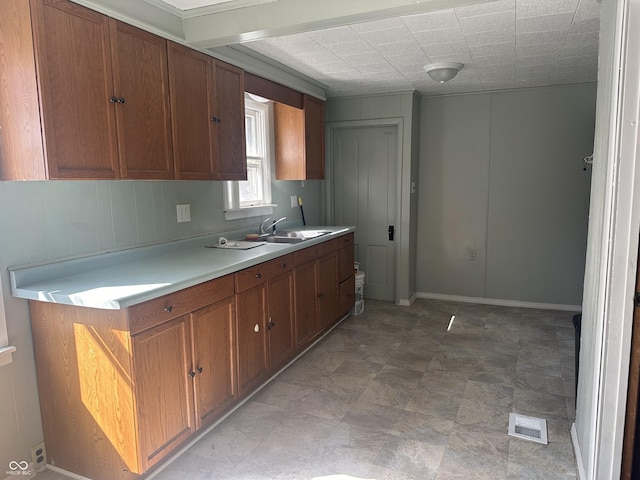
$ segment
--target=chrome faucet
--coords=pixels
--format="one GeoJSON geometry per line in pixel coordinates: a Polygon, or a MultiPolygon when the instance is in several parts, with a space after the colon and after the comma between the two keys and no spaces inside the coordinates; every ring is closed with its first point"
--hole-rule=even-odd
{"type": "Polygon", "coordinates": [[[272,229],[272,233],[275,234],[276,232],[276,225],[282,221],[286,221],[287,217],[283,217],[275,221],[269,225],[267,227],[267,222],[268,222],[272,219],[269,217],[263,221],[260,227],[260,230],[261,234],[267,234],[269,229],[272,229]]]}

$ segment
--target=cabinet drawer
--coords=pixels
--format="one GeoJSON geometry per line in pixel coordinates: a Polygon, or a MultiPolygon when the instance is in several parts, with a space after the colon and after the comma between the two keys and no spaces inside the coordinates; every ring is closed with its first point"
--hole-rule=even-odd
{"type": "Polygon", "coordinates": [[[255,286],[288,271],[293,269],[294,265],[294,257],[292,253],[284,256],[277,258],[243,270],[234,274],[235,278],[235,286],[236,294],[245,291],[255,286]]]}
{"type": "Polygon", "coordinates": [[[132,335],[154,326],[230,296],[234,295],[233,275],[228,275],[204,283],[133,306],[128,308],[129,327],[132,335]]]}
{"type": "Polygon", "coordinates": [[[349,233],[349,234],[342,236],[338,238],[340,244],[339,248],[342,248],[352,246],[354,243],[354,233],[349,233]]]}
{"type": "Polygon", "coordinates": [[[316,245],[316,250],[317,258],[321,257],[337,250],[338,250],[339,246],[339,238],[316,245]]]}

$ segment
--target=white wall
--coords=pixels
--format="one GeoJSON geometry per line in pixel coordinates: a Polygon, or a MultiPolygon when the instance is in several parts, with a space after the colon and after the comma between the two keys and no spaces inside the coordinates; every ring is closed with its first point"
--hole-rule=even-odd
{"type": "MultiPolygon", "coordinates": [[[[250,229],[256,231],[263,217],[229,222],[223,219],[222,182],[185,181],[51,181],[47,182],[0,182],[0,268],[10,344],[17,347],[12,363],[0,368],[0,478],[11,461],[30,460],[30,448],[43,440],[37,390],[33,349],[27,301],[11,297],[7,267],[130,248],[206,234],[250,229]],[[176,220],[176,204],[191,204],[191,222],[178,224],[176,220]]],[[[303,197],[306,219],[309,224],[323,225],[323,181],[306,181],[304,187],[297,181],[274,181],[273,186],[273,201],[279,205],[274,212],[274,217],[287,216],[293,226],[301,222],[300,208],[290,208],[289,195],[297,194],[303,197]]]]}
{"type": "Polygon", "coordinates": [[[416,283],[418,292],[558,305],[581,305],[587,231],[590,171],[583,172],[582,158],[592,153],[595,109],[595,84],[444,97],[424,98],[422,104],[417,275],[416,283]],[[469,249],[477,250],[477,260],[469,261],[469,249]]]}

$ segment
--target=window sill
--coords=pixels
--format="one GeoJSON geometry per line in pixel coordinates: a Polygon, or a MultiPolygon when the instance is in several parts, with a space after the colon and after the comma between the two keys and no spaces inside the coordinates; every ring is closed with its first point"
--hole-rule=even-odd
{"type": "Polygon", "coordinates": [[[231,220],[248,218],[253,217],[258,217],[267,215],[271,215],[273,212],[273,208],[277,206],[276,204],[270,204],[264,205],[250,207],[246,207],[238,209],[231,209],[225,210],[225,220],[231,220]]]}
{"type": "Polygon", "coordinates": [[[4,347],[0,347],[0,367],[3,366],[7,365],[12,362],[12,353],[16,351],[16,347],[12,346],[8,346],[4,347]]]}

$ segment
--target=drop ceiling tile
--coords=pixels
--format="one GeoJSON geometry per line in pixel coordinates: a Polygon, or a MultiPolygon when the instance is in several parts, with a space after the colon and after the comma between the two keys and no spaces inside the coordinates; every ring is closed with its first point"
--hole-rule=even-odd
{"type": "Polygon", "coordinates": [[[442,44],[465,43],[465,39],[462,31],[458,28],[453,28],[449,29],[435,30],[419,32],[415,32],[413,36],[420,45],[440,45],[442,44]]]}
{"type": "Polygon", "coordinates": [[[503,78],[515,78],[515,66],[493,66],[491,67],[476,67],[475,69],[478,73],[481,79],[495,79],[497,80],[503,78]]]}
{"type": "Polygon", "coordinates": [[[410,42],[394,43],[379,45],[375,46],[375,50],[382,55],[386,57],[396,56],[402,54],[418,54],[422,52],[422,51],[416,41],[412,41],[410,42]]]}
{"type": "Polygon", "coordinates": [[[397,67],[405,67],[409,66],[420,65],[424,66],[425,64],[429,63],[429,59],[421,52],[416,52],[414,53],[408,53],[390,56],[387,56],[386,58],[388,62],[397,67]]]}
{"type": "Polygon", "coordinates": [[[590,45],[594,46],[599,44],[599,36],[598,32],[591,32],[587,33],[584,33],[568,35],[565,42],[565,46],[590,45]]]}
{"type": "Polygon", "coordinates": [[[597,67],[598,59],[598,55],[588,55],[584,56],[563,57],[562,60],[563,63],[569,63],[576,66],[588,66],[592,68],[597,67]]]}
{"type": "Polygon", "coordinates": [[[534,56],[519,58],[516,59],[516,63],[517,67],[538,66],[551,65],[549,66],[554,67],[558,59],[558,55],[549,55],[545,56],[534,56]]]}
{"type": "Polygon", "coordinates": [[[502,31],[515,31],[515,14],[512,12],[503,12],[470,17],[460,19],[460,26],[463,32],[467,36],[473,34],[495,31],[497,30],[502,31]]]}
{"type": "Polygon", "coordinates": [[[593,32],[599,32],[600,26],[600,22],[599,18],[594,18],[596,19],[574,20],[569,30],[569,34],[573,34],[593,32]]]}
{"type": "Polygon", "coordinates": [[[463,6],[455,8],[455,13],[459,19],[475,16],[503,12],[511,12],[515,11],[515,0],[503,0],[499,1],[496,1],[474,5],[463,6]]]}
{"type": "Polygon", "coordinates": [[[581,0],[575,13],[575,21],[599,18],[601,9],[600,2],[602,0],[581,0]]]}
{"type": "Polygon", "coordinates": [[[515,56],[509,55],[503,55],[501,56],[473,57],[473,62],[474,66],[479,67],[490,67],[494,66],[515,65],[516,61],[515,56]]]}
{"type": "Polygon", "coordinates": [[[459,54],[455,55],[433,56],[429,57],[431,63],[450,62],[459,62],[468,65],[472,64],[473,60],[469,54],[459,54]]]}
{"type": "Polygon", "coordinates": [[[502,31],[494,31],[475,34],[465,36],[467,44],[470,48],[474,47],[504,43],[513,43],[515,40],[515,32],[512,30],[506,30],[502,31]]]}
{"type": "Polygon", "coordinates": [[[310,39],[321,44],[330,45],[340,43],[352,42],[360,40],[359,35],[350,28],[346,26],[342,27],[332,28],[329,29],[314,31],[306,33],[306,36],[310,39]]]}
{"type": "Polygon", "coordinates": [[[414,39],[410,32],[403,26],[401,27],[397,27],[382,31],[363,32],[359,34],[362,39],[373,46],[395,43],[413,41],[414,39]]]}
{"type": "Polygon", "coordinates": [[[563,14],[543,15],[534,17],[520,18],[518,17],[516,21],[516,30],[518,34],[523,33],[554,31],[564,30],[569,28],[573,19],[573,13],[561,13],[563,14]]]}
{"type": "Polygon", "coordinates": [[[361,40],[359,41],[342,43],[338,44],[327,45],[327,50],[339,56],[345,56],[357,54],[375,54],[375,50],[367,43],[361,40]]]}
{"type": "Polygon", "coordinates": [[[516,77],[534,77],[538,76],[541,77],[543,76],[547,78],[556,72],[555,66],[551,65],[549,66],[518,66],[516,69],[516,77]]]}
{"type": "Polygon", "coordinates": [[[526,57],[546,56],[559,55],[562,50],[562,43],[550,43],[548,44],[542,44],[522,46],[516,46],[516,56],[521,58],[526,57]]]}
{"type": "Polygon", "coordinates": [[[395,28],[404,28],[405,26],[401,19],[398,17],[394,17],[392,18],[382,19],[378,20],[370,21],[354,24],[349,26],[352,30],[359,34],[380,31],[384,31],[395,28]]]}
{"type": "Polygon", "coordinates": [[[461,53],[469,54],[469,50],[466,43],[460,42],[451,42],[453,43],[433,44],[419,44],[427,56],[434,56],[453,55],[461,53]]]}
{"type": "Polygon", "coordinates": [[[593,56],[597,56],[598,52],[598,44],[573,44],[571,45],[566,45],[564,46],[560,55],[560,58],[575,57],[593,56]]]}
{"type": "Polygon", "coordinates": [[[336,73],[353,72],[355,71],[353,67],[342,61],[338,61],[340,62],[330,63],[322,65],[322,72],[329,76],[336,74],[336,73]]]}
{"type": "Polygon", "coordinates": [[[495,44],[476,46],[470,46],[469,49],[471,54],[473,58],[480,57],[492,56],[501,55],[515,55],[515,45],[510,42],[505,43],[495,44]]]}
{"type": "Polygon", "coordinates": [[[410,32],[420,32],[432,30],[439,30],[453,28],[458,28],[458,20],[453,9],[401,17],[401,19],[410,32]]]}
{"type": "Polygon", "coordinates": [[[573,14],[578,4],[578,0],[516,0],[516,12],[519,18],[530,17],[535,17],[544,15],[564,13],[569,13],[573,14]]]}
{"type": "Polygon", "coordinates": [[[553,43],[556,42],[562,45],[566,39],[567,33],[566,29],[561,31],[539,32],[516,34],[516,43],[518,47],[524,46],[553,43]]]}
{"type": "Polygon", "coordinates": [[[371,53],[354,54],[350,55],[345,55],[341,56],[341,59],[348,64],[353,66],[368,65],[372,64],[385,62],[385,58],[381,55],[375,51],[371,53]]]}
{"type": "Polygon", "coordinates": [[[364,75],[371,74],[376,74],[385,73],[396,72],[393,66],[385,62],[383,63],[379,63],[367,65],[361,65],[354,68],[358,71],[364,75]]]}
{"type": "Polygon", "coordinates": [[[310,65],[316,65],[332,64],[340,62],[341,59],[334,54],[327,50],[319,52],[316,52],[309,54],[304,55],[305,59],[307,60],[310,65]]]}

